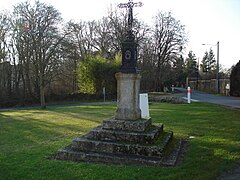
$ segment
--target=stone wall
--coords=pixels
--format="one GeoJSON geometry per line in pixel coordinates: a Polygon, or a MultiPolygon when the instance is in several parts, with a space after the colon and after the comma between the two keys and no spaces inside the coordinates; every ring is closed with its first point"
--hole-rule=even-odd
{"type": "MultiPolygon", "coordinates": [[[[217,87],[216,89],[217,84],[217,80],[216,79],[212,79],[210,80],[203,80],[193,81],[189,81],[190,86],[193,90],[194,89],[207,92],[213,93],[217,93],[217,87]]],[[[220,79],[219,82],[219,88],[220,94],[227,95],[229,94],[229,90],[226,89],[226,85],[231,83],[229,79],[220,79]]]]}

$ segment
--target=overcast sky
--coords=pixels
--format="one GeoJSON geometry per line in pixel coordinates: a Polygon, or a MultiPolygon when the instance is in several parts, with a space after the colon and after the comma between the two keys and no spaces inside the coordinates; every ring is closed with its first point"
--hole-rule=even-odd
{"type": "MultiPolygon", "coordinates": [[[[150,25],[151,25],[153,21],[152,17],[156,15],[158,11],[164,11],[166,12],[171,11],[176,19],[180,20],[183,25],[185,25],[189,36],[189,41],[186,52],[192,50],[201,61],[205,51],[212,47],[216,56],[216,45],[218,40],[220,43],[220,64],[224,65],[225,68],[229,68],[240,60],[240,0],[140,0],[144,4],[142,7],[134,8],[134,12],[139,19],[150,25]],[[202,45],[204,43],[213,45],[202,45]]],[[[72,20],[96,20],[107,14],[107,10],[111,5],[115,6],[120,3],[128,2],[128,0],[40,0],[40,2],[44,2],[52,5],[61,12],[65,21],[72,20]]],[[[26,0],[0,0],[0,10],[6,9],[11,11],[11,6],[26,0]]],[[[138,3],[138,0],[134,1],[138,3]]],[[[28,0],[33,1],[35,0],[28,0]]]]}

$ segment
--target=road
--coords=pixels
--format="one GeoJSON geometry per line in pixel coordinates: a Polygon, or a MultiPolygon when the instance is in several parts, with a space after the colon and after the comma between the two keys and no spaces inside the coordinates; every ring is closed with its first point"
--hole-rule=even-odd
{"type": "MultiPolygon", "coordinates": [[[[224,96],[211,94],[195,90],[191,90],[191,99],[194,101],[206,102],[210,103],[217,104],[234,108],[240,108],[240,97],[236,97],[224,96]]],[[[175,88],[183,93],[180,94],[184,97],[187,97],[187,90],[183,88],[175,88]]]]}

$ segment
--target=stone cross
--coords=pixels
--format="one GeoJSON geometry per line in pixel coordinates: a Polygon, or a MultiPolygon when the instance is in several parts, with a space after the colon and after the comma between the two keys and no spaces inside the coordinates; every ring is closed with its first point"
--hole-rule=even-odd
{"type": "Polygon", "coordinates": [[[132,30],[133,18],[133,7],[140,7],[144,4],[141,2],[134,3],[133,0],[129,0],[129,2],[127,3],[121,3],[117,6],[120,8],[126,8],[130,9],[128,11],[128,30],[130,31],[132,30]]]}

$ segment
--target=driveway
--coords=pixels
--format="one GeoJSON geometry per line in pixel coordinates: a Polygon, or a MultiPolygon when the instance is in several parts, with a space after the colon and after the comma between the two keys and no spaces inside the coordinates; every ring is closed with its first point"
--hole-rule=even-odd
{"type": "MultiPolygon", "coordinates": [[[[206,102],[210,103],[217,104],[234,108],[240,108],[240,97],[236,97],[224,96],[211,94],[195,90],[191,90],[191,98],[193,101],[206,102]]],[[[187,90],[183,88],[175,88],[180,91],[181,91],[181,94],[180,94],[183,98],[186,97],[187,97],[187,90]]]]}

